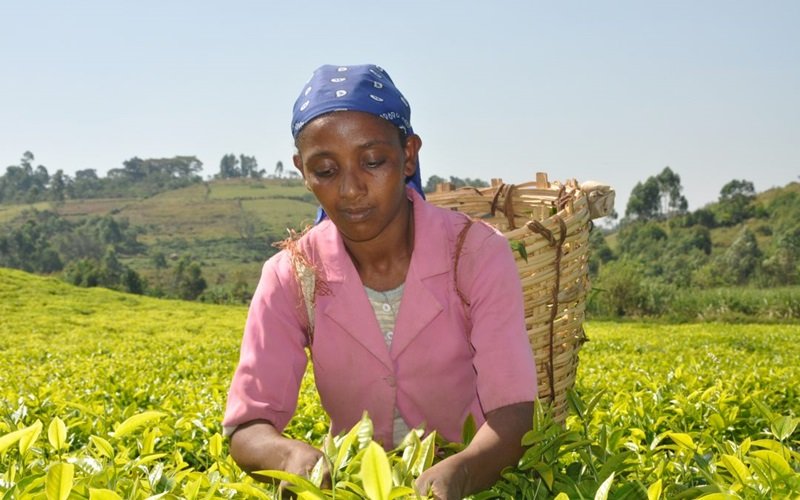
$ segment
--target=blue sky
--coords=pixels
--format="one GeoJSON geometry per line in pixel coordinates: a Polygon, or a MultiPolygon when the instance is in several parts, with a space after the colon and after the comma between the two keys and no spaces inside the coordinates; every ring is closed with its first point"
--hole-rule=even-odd
{"type": "Polygon", "coordinates": [[[413,128],[423,137],[422,176],[501,177],[508,182],[523,182],[546,170],[552,179],[602,180],[616,187],[621,214],[633,185],[669,166],[680,175],[691,210],[716,199],[722,185],[734,178],[752,180],[759,191],[798,180],[800,164],[800,1],[541,2],[537,1],[333,1],[277,2],[259,1],[18,1],[0,3],[0,168],[16,163],[27,149],[52,172],[94,168],[101,174],[134,156],[145,158],[196,154],[211,176],[225,153],[254,155],[269,172],[279,160],[290,166],[293,149],[289,127],[292,104],[313,69],[321,64],[377,63],[386,69],[411,103],[413,128]]]}

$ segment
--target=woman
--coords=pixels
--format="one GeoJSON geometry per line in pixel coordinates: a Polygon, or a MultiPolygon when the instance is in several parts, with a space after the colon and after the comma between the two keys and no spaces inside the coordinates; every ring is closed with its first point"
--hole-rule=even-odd
{"type": "Polygon", "coordinates": [[[471,414],[480,427],[467,449],[433,466],[418,478],[417,490],[442,498],[459,498],[492,486],[504,467],[515,464],[521,454],[520,438],[531,426],[532,401],[536,395],[535,367],[525,332],[521,287],[508,242],[490,227],[423,201],[417,157],[422,143],[411,127],[409,105],[385,71],[373,65],[341,67],[327,65],[317,69],[295,104],[292,128],[297,150],[293,163],[321,205],[318,223],[291,246],[266,262],[249,313],[239,361],[230,392],[224,425],[231,438],[231,454],[244,470],[278,469],[306,475],[322,454],[307,444],[280,435],[295,410],[298,391],[307,361],[304,347],[310,347],[321,402],[331,418],[332,433],[349,429],[367,410],[374,423],[375,439],[388,449],[397,444],[410,427],[436,431],[449,440],[459,440],[463,422],[471,414]],[[295,267],[298,261],[315,275],[313,310],[309,318],[295,267]]]}

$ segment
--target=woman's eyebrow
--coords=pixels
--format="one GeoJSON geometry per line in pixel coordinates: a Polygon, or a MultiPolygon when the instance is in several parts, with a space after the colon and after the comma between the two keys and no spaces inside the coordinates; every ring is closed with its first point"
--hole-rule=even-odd
{"type": "Polygon", "coordinates": [[[357,146],[360,149],[367,149],[374,146],[381,145],[392,145],[393,141],[380,139],[374,139],[376,140],[371,140],[357,146]]]}
{"type": "MultiPolygon", "coordinates": [[[[372,139],[360,144],[355,146],[356,149],[363,150],[368,149],[375,146],[383,145],[387,145],[391,146],[394,143],[390,140],[378,139],[372,139]]],[[[306,161],[317,157],[336,156],[334,151],[327,149],[321,149],[317,150],[314,150],[307,156],[306,161]]]]}

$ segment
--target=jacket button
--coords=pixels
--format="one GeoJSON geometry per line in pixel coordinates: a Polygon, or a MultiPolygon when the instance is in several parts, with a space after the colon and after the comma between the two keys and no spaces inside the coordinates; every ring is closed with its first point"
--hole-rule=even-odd
{"type": "Polygon", "coordinates": [[[390,376],[385,377],[385,380],[390,387],[395,387],[396,385],[396,381],[395,377],[390,375],[390,376]]]}

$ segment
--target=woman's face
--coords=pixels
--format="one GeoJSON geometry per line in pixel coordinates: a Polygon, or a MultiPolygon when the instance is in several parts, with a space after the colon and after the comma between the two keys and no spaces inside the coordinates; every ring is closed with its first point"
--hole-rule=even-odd
{"type": "Polygon", "coordinates": [[[415,172],[418,152],[421,142],[417,136],[411,135],[402,145],[398,129],[387,121],[367,113],[352,111],[340,111],[318,117],[305,126],[297,140],[298,153],[293,158],[295,166],[300,170],[307,184],[331,220],[347,240],[354,242],[366,242],[379,237],[394,222],[404,223],[408,205],[405,190],[405,178],[415,172]]]}

